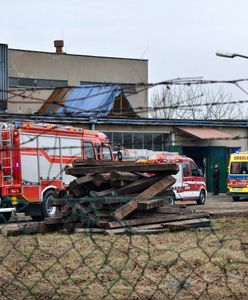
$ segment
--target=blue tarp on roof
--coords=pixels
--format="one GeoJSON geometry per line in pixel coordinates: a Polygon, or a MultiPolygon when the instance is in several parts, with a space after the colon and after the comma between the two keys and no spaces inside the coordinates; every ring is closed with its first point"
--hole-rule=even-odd
{"type": "MultiPolygon", "coordinates": [[[[61,102],[60,106],[55,114],[73,114],[101,116],[106,116],[113,108],[116,97],[122,95],[122,88],[117,85],[86,85],[88,86],[83,86],[71,88],[65,96],[61,102]]],[[[47,110],[52,110],[52,102],[47,110]]]]}

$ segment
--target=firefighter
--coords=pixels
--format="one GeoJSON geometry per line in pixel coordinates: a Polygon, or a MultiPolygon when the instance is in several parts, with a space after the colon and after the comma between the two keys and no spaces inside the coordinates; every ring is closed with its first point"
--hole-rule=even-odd
{"type": "Polygon", "coordinates": [[[215,164],[214,168],[213,177],[213,195],[218,195],[219,193],[219,181],[220,173],[218,164],[215,164]]]}

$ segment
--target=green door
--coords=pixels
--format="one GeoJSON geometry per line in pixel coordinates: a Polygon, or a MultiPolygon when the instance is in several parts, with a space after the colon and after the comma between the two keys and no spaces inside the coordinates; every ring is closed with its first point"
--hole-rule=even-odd
{"type": "Polygon", "coordinates": [[[183,147],[181,146],[170,146],[169,151],[172,152],[176,152],[181,155],[182,153],[183,155],[183,147]]]}
{"type": "Polygon", "coordinates": [[[212,192],[213,190],[213,182],[212,177],[213,179],[213,173],[215,164],[219,164],[220,176],[220,185],[219,190],[221,193],[225,193],[226,191],[227,166],[227,148],[225,147],[209,147],[209,155],[208,174],[208,178],[210,179],[208,183],[208,191],[212,192]]]}

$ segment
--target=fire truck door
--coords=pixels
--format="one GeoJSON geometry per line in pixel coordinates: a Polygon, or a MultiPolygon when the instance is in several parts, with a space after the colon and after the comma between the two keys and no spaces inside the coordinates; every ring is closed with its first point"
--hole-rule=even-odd
{"type": "Polygon", "coordinates": [[[71,166],[73,160],[80,158],[82,158],[82,140],[78,138],[76,138],[62,137],[61,139],[60,137],[61,147],[61,168],[62,166],[61,172],[62,180],[63,184],[69,184],[72,180],[76,179],[73,176],[65,174],[64,169],[67,166],[71,166]]]}
{"type": "Polygon", "coordinates": [[[39,152],[39,173],[40,179],[51,180],[57,180],[61,179],[61,171],[60,173],[61,168],[60,163],[61,165],[60,158],[60,146],[59,137],[55,136],[39,136],[38,138],[39,152]]]}
{"type": "Polygon", "coordinates": [[[24,186],[25,184],[30,185],[37,185],[39,181],[38,174],[38,165],[37,144],[37,137],[36,135],[26,134],[21,133],[20,136],[20,141],[21,167],[22,165],[21,170],[22,174],[21,175],[24,186]]]}

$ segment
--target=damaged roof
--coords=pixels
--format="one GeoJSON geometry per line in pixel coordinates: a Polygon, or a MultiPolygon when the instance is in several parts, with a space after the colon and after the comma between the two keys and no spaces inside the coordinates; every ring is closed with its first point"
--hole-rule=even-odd
{"type": "Polygon", "coordinates": [[[130,103],[125,95],[120,85],[103,85],[85,85],[76,87],[60,88],[56,88],[50,96],[39,109],[38,114],[55,115],[70,115],[93,116],[101,117],[104,116],[125,116],[136,117],[137,115],[134,111],[130,103]]]}

